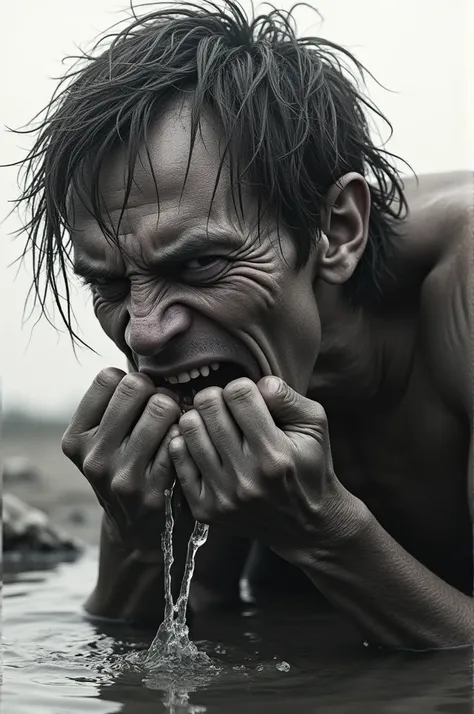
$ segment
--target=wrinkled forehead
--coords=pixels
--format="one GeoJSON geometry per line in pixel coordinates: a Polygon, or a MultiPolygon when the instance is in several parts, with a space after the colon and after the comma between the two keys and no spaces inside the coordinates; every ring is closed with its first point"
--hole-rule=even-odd
{"type": "MultiPolygon", "coordinates": [[[[210,110],[202,115],[193,145],[191,109],[184,101],[173,104],[150,126],[145,143],[139,146],[128,197],[127,192],[127,182],[130,166],[129,145],[123,145],[113,150],[101,163],[97,184],[102,216],[114,225],[131,217],[141,206],[158,206],[164,221],[172,215],[182,220],[199,220],[209,217],[218,222],[232,217],[238,219],[239,200],[235,183],[231,184],[228,160],[223,161],[224,139],[210,110]]],[[[70,206],[73,225],[80,225],[91,220],[92,170],[85,170],[86,183],[79,195],[72,190],[70,196],[70,206]]],[[[251,196],[241,187],[246,218],[250,219],[255,210],[251,196]]]]}

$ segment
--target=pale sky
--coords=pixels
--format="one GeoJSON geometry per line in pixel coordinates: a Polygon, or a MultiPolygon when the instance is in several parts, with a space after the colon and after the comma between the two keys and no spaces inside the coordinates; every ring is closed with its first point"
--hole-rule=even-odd
{"type": "MultiPolygon", "coordinates": [[[[319,23],[315,14],[301,7],[297,15],[300,34],[319,34],[347,47],[371,70],[388,91],[370,84],[371,97],[388,117],[394,128],[394,135],[387,147],[408,161],[417,173],[474,168],[474,80],[472,46],[474,16],[472,0],[318,0],[315,4],[325,20],[319,23]]],[[[77,362],[66,334],[60,335],[43,320],[32,331],[34,319],[22,326],[23,307],[30,280],[29,272],[6,267],[20,254],[23,239],[14,242],[9,234],[19,227],[19,220],[13,216],[1,225],[2,348],[3,407],[7,409],[17,407],[46,414],[72,412],[97,372],[107,365],[124,366],[122,355],[102,333],[94,317],[89,303],[78,295],[74,305],[84,339],[96,349],[99,355],[83,349],[79,351],[77,362]]],[[[2,56],[2,124],[12,127],[24,125],[48,102],[56,84],[51,78],[59,76],[65,71],[60,59],[68,54],[77,54],[75,47],[90,48],[95,37],[118,20],[129,3],[109,0],[14,0],[4,9],[0,38],[2,56]]],[[[4,131],[1,136],[1,164],[19,160],[29,140],[4,131]]],[[[0,173],[0,211],[2,219],[10,209],[7,201],[17,197],[15,169],[2,169],[0,173]]],[[[294,0],[272,1],[283,8],[290,8],[294,0]]]]}

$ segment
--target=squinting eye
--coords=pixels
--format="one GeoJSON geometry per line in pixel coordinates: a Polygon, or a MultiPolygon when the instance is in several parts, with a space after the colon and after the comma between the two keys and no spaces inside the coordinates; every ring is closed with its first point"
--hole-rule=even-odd
{"type": "Polygon", "coordinates": [[[111,280],[102,282],[93,282],[91,286],[99,296],[106,300],[119,300],[124,298],[128,293],[131,285],[127,279],[118,279],[116,280],[111,280]]]}
{"type": "Polygon", "coordinates": [[[183,263],[183,266],[187,269],[194,270],[203,268],[208,267],[220,259],[218,256],[203,256],[196,258],[192,259],[183,263]]]}

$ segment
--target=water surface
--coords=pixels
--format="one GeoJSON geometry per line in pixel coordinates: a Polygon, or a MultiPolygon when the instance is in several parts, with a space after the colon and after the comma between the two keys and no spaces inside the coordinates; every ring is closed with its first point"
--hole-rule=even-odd
{"type": "Polygon", "coordinates": [[[165,711],[174,714],[313,714],[318,711],[330,714],[421,714],[432,712],[451,714],[472,714],[472,651],[464,650],[423,654],[388,654],[364,648],[356,631],[331,611],[320,613],[288,600],[265,611],[249,607],[236,614],[199,615],[192,633],[200,648],[207,652],[216,667],[210,671],[190,674],[177,682],[163,674],[152,678],[132,662],[143,656],[155,633],[127,627],[87,621],[82,612],[82,605],[96,579],[97,551],[91,548],[77,563],[63,564],[53,569],[5,575],[3,608],[3,674],[2,711],[6,714],[67,714],[77,712],[92,714],[154,714],[165,711]]]}

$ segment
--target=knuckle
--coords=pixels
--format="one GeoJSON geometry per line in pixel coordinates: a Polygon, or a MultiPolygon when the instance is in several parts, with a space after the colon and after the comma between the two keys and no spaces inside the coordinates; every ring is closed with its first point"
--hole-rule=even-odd
{"type": "Polygon", "coordinates": [[[315,403],[313,412],[314,416],[312,423],[312,427],[310,431],[311,436],[315,438],[322,444],[328,444],[329,440],[329,426],[326,412],[320,404],[315,403]]]}
{"type": "Polygon", "coordinates": [[[260,500],[262,497],[262,491],[255,485],[243,484],[239,484],[236,489],[236,496],[238,501],[243,504],[248,504],[260,500]]]}
{"type": "Polygon", "coordinates": [[[282,404],[283,404],[287,407],[293,407],[297,403],[300,398],[300,396],[296,391],[289,387],[287,383],[282,381],[278,393],[279,398],[282,404]]]}
{"type": "Polygon", "coordinates": [[[132,397],[141,392],[146,391],[147,388],[151,390],[151,386],[145,378],[136,373],[128,374],[121,380],[118,388],[124,397],[132,397]]]}
{"type": "Polygon", "coordinates": [[[108,477],[108,467],[106,462],[94,449],[85,457],[82,466],[82,471],[85,477],[89,480],[103,480],[108,477]]]}
{"type": "Polygon", "coordinates": [[[227,517],[232,514],[237,510],[237,504],[235,500],[223,494],[219,494],[216,500],[216,511],[219,516],[223,517],[227,517]]]}
{"type": "Polygon", "coordinates": [[[178,405],[168,396],[161,394],[155,394],[148,400],[147,407],[148,410],[151,415],[156,418],[164,418],[168,421],[179,416],[180,413],[178,405]]]}
{"type": "Polygon", "coordinates": [[[294,468],[294,464],[287,454],[277,451],[268,456],[261,470],[262,476],[269,478],[282,478],[291,474],[294,468]]]}
{"type": "Polygon", "coordinates": [[[94,381],[99,387],[108,389],[112,387],[116,387],[124,376],[126,374],[123,371],[113,367],[109,367],[101,370],[97,375],[94,380],[94,381]]]}
{"type": "Polygon", "coordinates": [[[182,432],[189,435],[197,432],[200,426],[201,422],[198,414],[195,410],[191,410],[183,415],[181,417],[179,421],[179,427],[182,432]]]}
{"type": "Polygon", "coordinates": [[[221,399],[223,390],[220,387],[212,386],[204,389],[197,394],[194,398],[193,403],[196,408],[201,409],[208,409],[214,407],[221,399]]]}
{"type": "Polygon", "coordinates": [[[241,377],[229,383],[224,389],[224,396],[234,401],[245,401],[254,393],[255,385],[248,377],[241,377]]]}
{"type": "Polygon", "coordinates": [[[131,474],[127,470],[122,470],[114,476],[111,482],[110,488],[112,493],[119,498],[126,498],[132,496],[137,493],[138,490],[137,485],[131,474]]]}
{"type": "Polygon", "coordinates": [[[326,412],[324,408],[320,403],[316,402],[314,402],[314,409],[315,419],[323,426],[327,426],[327,416],[326,412]]]}
{"type": "Polygon", "coordinates": [[[67,457],[72,460],[76,459],[80,453],[80,443],[78,438],[70,433],[69,428],[64,434],[61,441],[61,447],[63,454],[67,457]]]}

